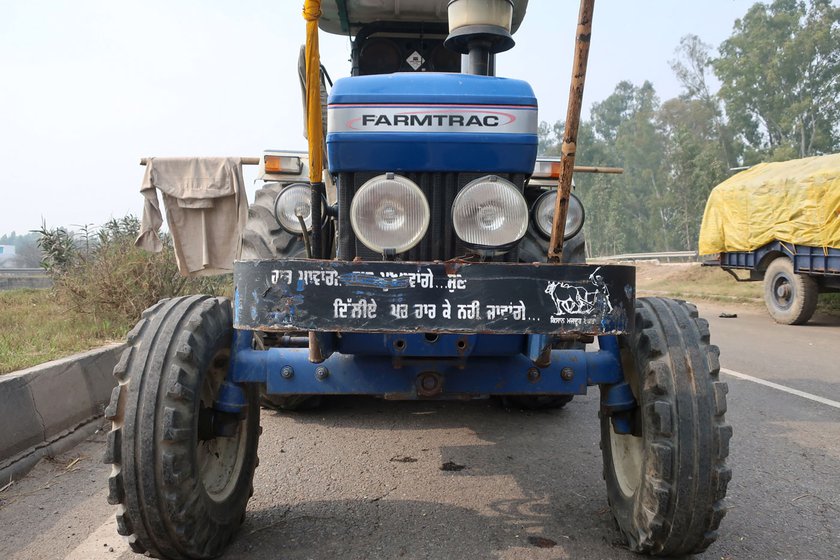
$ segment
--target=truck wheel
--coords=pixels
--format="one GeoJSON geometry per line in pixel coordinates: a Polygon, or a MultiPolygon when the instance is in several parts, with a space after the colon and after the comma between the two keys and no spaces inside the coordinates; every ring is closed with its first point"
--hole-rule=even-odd
{"type": "MultiPolygon", "coordinates": [[[[279,225],[274,214],[274,202],[282,187],[281,183],[270,183],[256,192],[254,203],[250,207],[247,221],[243,232],[241,256],[242,260],[278,259],[289,258],[306,258],[305,246],[301,237],[288,232],[279,225]]],[[[320,398],[299,396],[281,397],[266,394],[263,387],[260,392],[260,403],[265,407],[277,410],[302,411],[318,407],[321,403],[320,398]]]]}
{"type": "Polygon", "coordinates": [[[725,422],[727,384],[718,380],[720,350],[709,343],[708,322],[699,318],[695,307],[684,302],[662,298],[640,298],[636,303],[635,332],[620,338],[625,376],[639,404],[636,429],[641,436],[616,434],[609,417],[601,416],[601,443],[607,492],[612,513],[631,550],[660,556],[679,556],[702,552],[716,539],[718,527],[726,511],[723,501],[732,471],[725,465],[732,429],[725,422]]]}
{"type": "Polygon", "coordinates": [[[128,538],[132,550],[159,558],[180,559],[211,558],[220,555],[241,524],[252,489],[260,427],[257,393],[254,387],[245,388],[248,404],[242,416],[227,425],[229,437],[216,436],[208,412],[227,373],[233,328],[230,304],[224,297],[194,296],[164,300],[147,310],[128,336],[128,345],[113,372],[119,384],[115,389],[105,415],[113,424],[107,438],[105,462],[111,464],[108,502],[119,507],[116,517],[118,532],[128,538]]]}
{"type": "Polygon", "coordinates": [[[794,273],[792,262],[786,257],[779,257],[772,261],[765,272],[764,281],[764,297],[767,309],[775,321],[782,324],[797,325],[804,324],[813,316],[817,305],[819,289],[814,279],[809,276],[794,273]]]}

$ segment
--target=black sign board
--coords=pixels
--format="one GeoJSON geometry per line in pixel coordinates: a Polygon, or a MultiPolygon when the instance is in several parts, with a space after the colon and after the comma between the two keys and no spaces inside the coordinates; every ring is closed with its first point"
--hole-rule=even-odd
{"type": "Polygon", "coordinates": [[[324,331],[405,333],[418,332],[541,334],[577,333],[590,334],[618,334],[632,329],[634,300],[635,268],[626,266],[438,262],[432,263],[324,261],[319,260],[285,260],[281,261],[240,261],[235,264],[235,327],[241,329],[271,331],[308,330],[324,331]]]}

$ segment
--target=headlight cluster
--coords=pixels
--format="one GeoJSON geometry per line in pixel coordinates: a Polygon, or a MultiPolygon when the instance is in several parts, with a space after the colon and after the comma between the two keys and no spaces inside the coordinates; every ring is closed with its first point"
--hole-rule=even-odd
{"type": "MultiPolygon", "coordinates": [[[[539,197],[534,205],[533,212],[533,219],[538,229],[545,237],[550,238],[557,196],[557,189],[547,191],[539,197]]],[[[569,201],[569,206],[567,212],[564,234],[564,240],[570,239],[579,233],[584,224],[585,214],[582,204],[578,198],[572,194],[569,201]]]]}
{"type": "MultiPolygon", "coordinates": [[[[430,213],[428,203],[421,189],[409,179],[395,174],[387,174],[370,179],[358,189],[352,201],[350,211],[351,225],[359,241],[372,250],[383,253],[391,250],[396,254],[410,250],[423,238],[429,225],[430,213]]],[[[479,250],[501,251],[509,248],[524,236],[528,225],[528,208],[524,197],[512,183],[496,176],[487,176],[469,183],[458,194],[453,202],[452,217],[455,232],[466,244],[479,250]]]]}
{"type": "MultiPolygon", "coordinates": [[[[404,253],[417,245],[426,233],[430,220],[430,210],[428,202],[420,187],[406,177],[390,173],[372,178],[359,187],[350,205],[350,219],[352,228],[358,240],[368,248],[379,253],[404,253]]],[[[489,175],[470,182],[457,195],[453,203],[451,217],[455,233],[465,244],[483,253],[500,253],[508,250],[525,236],[529,223],[529,210],[524,196],[514,184],[498,176],[489,175]]],[[[279,224],[292,233],[302,233],[298,216],[302,216],[307,228],[311,228],[312,211],[309,185],[295,184],[283,188],[275,200],[275,215],[279,224]]],[[[538,231],[546,237],[550,236],[557,192],[553,190],[544,193],[536,201],[531,212],[531,217],[538,231]]],[[[584,221],[584,209],[578,198],[571,195],[566,223],[565,240],[579,233],[584,221]]]]}

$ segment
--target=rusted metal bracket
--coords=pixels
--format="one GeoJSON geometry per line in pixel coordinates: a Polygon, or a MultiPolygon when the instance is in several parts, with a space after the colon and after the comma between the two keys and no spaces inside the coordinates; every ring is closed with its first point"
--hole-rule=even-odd
{"type": "Polygon", "coordinates": [[[559,194],[556,198],[552,232],[547,255],[549,262],[559,262],[562,252],[565,229],[565,224],[571,190],[576,152],[576,147],[584,90],[591,35],[594,0],[581,0],[575,45],[575,52],[569,98],[562,149],[562,156],[558,190],[559,194]]]}
{"type": "Polygon", "coordinates": [[[610,167],[590,166],[574,166],[574,173],[582,173],[605,174],[623,174],[624,170],[623,168],[610,167]]]}

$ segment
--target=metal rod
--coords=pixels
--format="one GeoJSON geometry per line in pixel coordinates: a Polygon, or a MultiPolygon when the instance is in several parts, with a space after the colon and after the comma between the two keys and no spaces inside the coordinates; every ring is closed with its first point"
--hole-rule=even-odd
{"type": "Polygon", "coordinates": [[[469,46],[469,52],[467,56],[468,64],[466,74],[487,76],[490,75],[490,61],[491,57],[490,50],[490,45],[487,41],[472,41],[469,46]]]}
{"type": "Polygon", "coordinates": [[[298,219],[299,223],[301,227],[304,244],[307,257],[311,259],[313,257],[312,253],[312,249],[310,241],[310,236],[303,215],[297,211],[296,215],[298,219]]]}
{"type": "Polygon", "coordinates": [[[556,199],[552,231],[548,252],[548,262],[558,262],[562,254],[566,218],[571,190],[576,152],[576,147],[584,90],[591,35],[594,0],[581,0],[575,44],[575,53],[562,149],[561,166],[558,189],[559,195],[556,199]]]}
{"type": "MultiPolygon", "coordinates": [[[[261,157],[241,157],[240,159],[242,165],[260,165],[261,157]]],[[[146,166],[149,158],[141,158],[140,165],[146,166]]]]}
{"type": "Polygon", "coordinates": [[[323,238],[323,223],[322,202],[326,199],[325,192],[325,185],[321,182],[310,183],[311,221],[312,219],[311,248],[311,253],[309,258],[322,259],[324,255],[323,238]]]}

